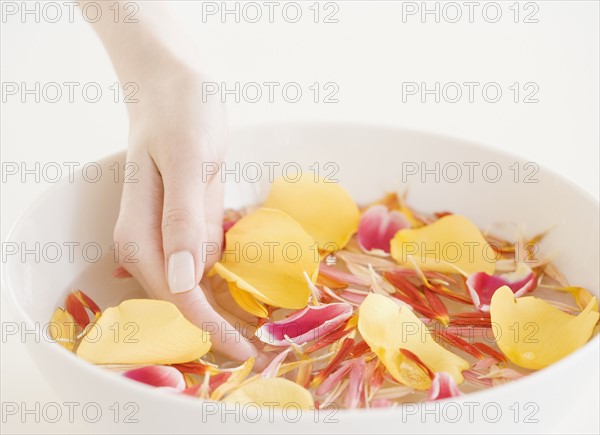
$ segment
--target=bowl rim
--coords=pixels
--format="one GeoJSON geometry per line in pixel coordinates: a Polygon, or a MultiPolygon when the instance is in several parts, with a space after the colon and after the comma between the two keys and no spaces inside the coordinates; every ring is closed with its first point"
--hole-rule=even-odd
{"type": "MultiPolygon", "coordinates": [[[[240,125],[232,128],[232,132],[237,133],[267,128],[280,130],[295,129],[349,129],[382,131],[388,134],[405,134],[423,136],[472,148],[482,149],[518,161],[525,161],[521,156],[487,144],[450,135],[436,133],[386,124],[368,123],[315,121],[317,122],[266,122],[240,125]]],[[[203,403],[214,402],[180,394],[167,394],[154,387],[119,376],[102,367],[87,362],[64,348],[46,340],[41,340],[35,345],[48,346],[50,352],[60,352],[57,356],[67,362],[75,364],[84,372],[108,382],[152,397],[157,400],[172,400],[184,406],[202,406],[203,403]]],[[[440,404],[452,402],[458,403],[474,400],[491,402],[499,392],[507,392],[533,383],[542,376],[547,377],[558,371],[573,369],[577,361],[597,355],[600,348],[600,334],[592,337],[586,344],[566,357],[543,369],[532,373],[517,381],[470,393],[458,397],[440,400],[440,404]]],[[[9,310],[21,321],[30,326],[37,324],[19,303],[14,290],[8,284],[8,280],[11,261],[2,262],[2,294],[8,301],[9,310]]],[[[40,203],[52,191],[62,188],[67,175],[47,188],[30,203],[14,222],[7,235],[6,242],[10,242],[24,220],[40,203]]],[[[373,416],[392,415],[402,411],[406,404],[400,404],[394,408],[336,409],[346,421],[361,418],[366,414],[373,416]]],[[[585,188],[568,179],[554,170],[542,164],[536,163],[540,170],[578,192],[600,209],[600,199],[585,188]]],[[[96,160],[101,164],[126,157],[126,148],[96,160]]],[[[410,405],[421,407],[427,402],[411,402],[410,405]]],[[[275,422],[282,421],[281,416],[277,416],[275,422]]]]}

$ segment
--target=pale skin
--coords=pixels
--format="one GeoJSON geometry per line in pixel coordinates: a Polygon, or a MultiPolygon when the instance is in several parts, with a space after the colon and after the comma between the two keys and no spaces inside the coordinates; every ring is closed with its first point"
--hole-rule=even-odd
{"type": "Polygon", "coordinates": [[[258,367],[264,365],[266,358],[231,325],[243,322],[217,304],[212,290],[199,284],[204,274],[219,257],[213,248],[222,242],[223,186],[218,177],[203,179],[202,162],[220,163],[224,156],[227,137],[223,109],[218,103],[202,103],[202,83],[205,79],[195,48],[163,2],[141,2],[135,16],[137,23],[114,22],[115,2],[121,9],[120,18],[132,12],[124,9],[126,1],[101,3],[103,18],[92,25],[106,48],[121,84],[132,82],[138,85],[137,103],[127,104],[129,119],[129,145],[126,160],[137,165],[136,183],[124,183],[120,212],[114,233],[115,241],[120,248],[131,242],[137,245],[136,261],[121,264],[144,288],[150,297],[174,302],[189,320],[212,333],[213,349],[237,360],[255,357],[258,367]]]}

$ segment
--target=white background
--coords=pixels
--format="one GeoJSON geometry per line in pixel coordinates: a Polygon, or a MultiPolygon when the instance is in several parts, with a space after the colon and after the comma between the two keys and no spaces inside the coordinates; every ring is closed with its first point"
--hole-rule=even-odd
{"type": "MultiPolygon", "coordinates": [[[[227,101],[231,126],[280,121],[342,121],[391,125],[455,136],[509,151],[553,169],[598,197],[599,133],[599,9],[597,1],[561,1],[535,2],[537,23],[522,22],[535,7],[521,2],[519,22],[514,23],[513,1],[501,2],[502,18],[495,24],[482,15],[484,1],[475,11],[473,24],[468,21],[468,10],[461,1],[463,18],[457,23],[435,22],[435,17],[402,16],[403,2],[337,2],[336,23],[324,23],[325,6],[321,3],[319,23],[314,23],[313,1],[302,4],[303,18],[292,24],[283,19],[281,7],[275,9],[274,22],[269,24],[266,6],[259,23],[236,22],[230,14],[223,24],[219,15],[203,17],[201,2],[173,2],[173,7],[196,42],[207,71],[230,86],[235,82],[298,82],[303,88],[303,98],[297,104],[288,103],[276,92],[274,104],[264,98],[256,103],[227,101]],[[479,82],[473,104],[465,94],[458,103],[434,102],[432,96],[423,104],[417,94],[403,101],[402,82],[448,83],[479,82]],[[310,84],[332,82],[338,84],[337,103],[313,103],[310,84]],[[510,86],[515,83],[536,83],[538,103],[515,102],[510,86]],[[481,91],[483,83],[498,82],[504,94],[496,104],[484,101],[481,91]]],[[[93,161],[127,146],[127,119],[124,104],[114,102],[109,87],[117,79],[99,40],[77,12],[74,24],[65,17],[56,23],[34,22],[34,17],[2,16],[2,83],[98,82],[105,93],[98,103],[87,103],[77,91],[74,103],[69,103],[65,95],[59,103],[20,101],[20,96],[3,95],[1,130],[2,162],[36,163],[93,161]]],[[[18,340],[2,343],[1,401],[56,400],[18,340]]],[[[2,240],[29,203],[52,183],[36,183],[30,176],[24,184],[15,175],[2,182],[2,240]]],[[[34,424],[20,427],[9,421],[2,432],[36,432],[61,429],[34,424]]],[[[3,302],[2,321],[7,323],[13,318],[3,302]]],[[[446,9],[449,18],[454,18],[454,10],[446,9]]],[[[369,144],[365,142],[365,156],[369,156],[369,144]]],[[[436,2],[428,2],[428,8],[434,8],[436,2]]]]}

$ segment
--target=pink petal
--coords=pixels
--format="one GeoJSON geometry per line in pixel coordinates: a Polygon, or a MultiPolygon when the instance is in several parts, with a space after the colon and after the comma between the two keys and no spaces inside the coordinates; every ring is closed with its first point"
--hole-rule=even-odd
{"type": "Polygon", "coordinates": [[[505,285],[511,288],[516,297],[522,296],[535,287],[536,280],[533,272],[525,263],[520,263],[514,272],[497,275],[489,275],[483,272],[478,272],[470,275],[466,282],[469,291],[474,304],[480,311],[489,312],[491,300],[493,295],[497,289],[505,285]]]}
{"type": "Polygon", "coordinates": [[[325,395],[332,391],[342,380],[346,375],[352,368],[356,360],[350,360],[350,361],[343,363],[330,375],[324,379],[324,380],[315,392],[316,395],[321,396],[325,395]]]}
{"type": "Polygon", "coordinates": [[[363,395],[363,390],[366,371],[366,364],[364,359],[360,358],[357,363],[354,364],[349,374],[349,385],[344,400],[344,406],[348,409],[354,409],[359,405],[363,395]]]}
{"type": "Polygon", "coordinates": [[[279,353],[267,366],[261,373],[261,378],[269,378],[276,377],[280,367],[283,362],[286,358],[289,353],[293,348],[287,348],[287,349],[279,353]]]}
{"type": "Polygon", "coordinates": [[[390,400],[386,399],[375,399],[371,401],[370,406],[373,408],[386,408],[394,406],[394,402],[390,400]]]}
{"type": "Polygon", "coordinates": [[[348,291],[345,290],[340,293],[341,297],[347,300],[352,303],[354,303],[360,305],[368,295],[368,293],[364,293],[364,294],[348,291]]]}
{"type": "Polygon", "coordinates": [[[473,365],[472,370],[479,371],[488,369],[492,366],[497,364],[499,362],[496,358],[490,357],[486,357],[485,359],[479,360],[473,365]]]}
{"type": "Polygon", "coordinates": [[[427,400],[430,401],[444,399],[448,398],[455,397],[462,395],[455,382],[453,377],[449,374],[445,372],[437,372],[434,377],[432,381],[427,400]]]}
{"type": "Polygon", "coordinates": [[[266,323],[256,331],[256,336],[262,341],[268,344],[273,345],[286,346],[290,344],[286,336],[296,344],[300,345],[323,336],[336,328],[349,318],[351,317],[353,309],[352,305],[347,303],[332,303],[332,304],[313,306],[308,306],[304,309],[293,314],[284,320],[266,323]]]}
{"type": "Polygon", "coordinates": [[[364,212],[361,218],[358,229],[357,238],[358,243],[361,248],[368,253],[373,253],[373,251],[378,251],[386,254],[390,254],[390,241],[398,231],[404,228],[411,226],[405,216],[400,211],[390,211],[385,205],[374,205],[364,212]]]}
{"type": "Polygon", "coordinates": [[[491,387],[494,385],[490,379],[482,379],[481,374],[475,371],[471,370],[466,370],[462,372],[462,373],[466,381],[472,384],[487,387],[491,387]]]}
{"type": "Polygon", "coordinates": [[[322,263],[319,268],[319,273],[336,281],[359,286],[370,286],[370,281],[357,276],[348,272],[340,270],[334,266],[330,266],[322,263]]]}
{"type": "Polygon", "coordinates": [[[123,374],[127,378],[140,382],[157,387],[171,387],[178,391],[184,391],[186,387],[186,383],[183,375],[180,371],[173,367],[156,365],[158,366],[148,366],[128,371],[123,374]]]}

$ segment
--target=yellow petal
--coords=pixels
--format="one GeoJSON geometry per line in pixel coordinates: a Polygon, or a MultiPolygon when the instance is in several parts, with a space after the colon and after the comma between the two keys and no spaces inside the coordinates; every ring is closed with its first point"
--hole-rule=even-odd
{"type": "Polygon", "coordinates": [[[299,409],[313,409],[314,405],[313,398],[309,391],[294,382],[284,378],[260,378],[245,385],[239,388],[227,396],[224,401],[230,403],[238,403],[242,405],[250,404],[262,407],[281,407],[292,406],[299,409]]]}
{"type": "Polygon", "coordinates": [[[541,369],[559,360],[573,352],[585,344],[590,338],[600,315],[593,309],[597,304],[596,298],[592,298],[582,312],[576,316],[565,313],[542,300],[532,296],[516,298],[508,286],[503,286],[494,293],[490,307],[492,328],[499,348],[512,362],[519,366],[529,369],[541,369]]]}
{"type": "Polygon", "coordinates": [[[279,178],[273,184],[264,206],[284,211],[299,223],[312,237],[318,244],[321,250],[332,252],[342,249],[357,230],[360,218],[360,211],[351,196],[340,184],[322,179],[315,180],[315,175],[311,173],[304,173],[298,181],[279,178]]]}
{"type": "Polygon", "coordinates": [[[415,229],[404,229],[397,232],[391,242],[391,256],[402,265],[411,266],[410,256],[422,269],[447,273],[456,273],[458,269],[469,274],[477,272],[484,272],[490,275],[494,273],[496,259],[494,250],[490,247],[477,227],[465,217],[458,215],[450,215],[443,217],[431,224],[415,229]]]}
{"type": "Polygon", "coordinates": [[[262,318],[268,318],[268,311],[266,307],[261,303],[254,298],[250,293],[245,291],[238,288],[235,282],[230,282],[228,285],[233,298],[239,306],[249,313],[262,318]]]}
{"type": "MultiPolygon", "coordinates": [[[[590,301],[594,298],[592,294],[584,288],[580,287],[572,286],[566,287],[550,287],[554,290],[570,293],[574,299],[580,309],[582,310],[588,305],[590,301]]],[[[595,303],[592,307],[592,310],[598,312],[599,310],[597,299],[595,303]]]]}
{"type": "Polygon", "coordinates": [[[73,351],[75,345],[76,325],[75,321],[71,314],[61,308],[57,308],[51,318],[49,329],[50,336],[62,346],[71,351],[73,351]]]}
{"type": "Polygon", "coordinates": [[[173,303],[164,301],[139,299],[125,300],[120,305],[106,309],[95,324],[83,338],[76,355],[90,362],[97,364],[170,364],[190,362],[199,358],[208,352],[211,346],[209,335],[186,319],[173,303]]]}
{"type": "Polygon", "coordinates": [[[293,309],[301,309],[307,305],[310,291],[304,276],[305,271],[314,283],[318,275],[318,268],[320,259],[318,249],[314,241],[299,224],[288,215],[278,210],[262,208],[240,219],[226,234],[226,247],[221,262],[215,264],[209,275],[218,274],[228,282],[234,298],[242,307],[254,314],[266,315],[264,311],[247,296],[251,296],[261,302],[272,306],[293,309]]]}
{"type": "Polygon", "coordinates": [[[434,372],[447,372],[453,377],[457,384],[463,382],[462,371],[470,367],[468,362],[439,345],[434,339],[427,328],[409,308],[405,307],[401,308],[387,296],[376,294],[369,294],[360,307],[359,312],[358,328],[363,338],[385,366],[393,377],[400,382],[418,389],[424,390],[429,388],[431,381],[417,365],[408,360],[400,353],[400,349],[407,349],[417,356],[434,372]]]}

